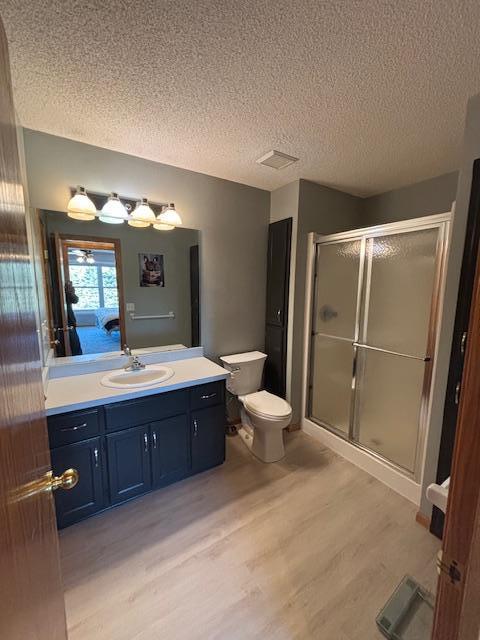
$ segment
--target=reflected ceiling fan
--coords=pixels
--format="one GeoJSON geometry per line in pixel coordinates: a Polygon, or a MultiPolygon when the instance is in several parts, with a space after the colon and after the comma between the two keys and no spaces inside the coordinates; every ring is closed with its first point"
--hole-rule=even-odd
{"type": "Polygon", "coordinates": [[[75,255],[78,263],[82,263],[93,264],[95,263],[95,259],[92,251],[87,249],[70,249],[69,252],[71,255],[75,255]]]}

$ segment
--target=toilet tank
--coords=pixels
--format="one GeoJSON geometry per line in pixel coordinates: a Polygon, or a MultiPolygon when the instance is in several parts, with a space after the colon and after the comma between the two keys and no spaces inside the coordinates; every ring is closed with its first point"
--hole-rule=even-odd
{"type": "Polygon", "coordinates": [[[261,389],[263,369],[267,355],[258,351],[249,352],[219,357],[224,367],[232,373],[227,380],[227,389],[233,394],[237,396],[244,395],[255,392],[261,389]]]}

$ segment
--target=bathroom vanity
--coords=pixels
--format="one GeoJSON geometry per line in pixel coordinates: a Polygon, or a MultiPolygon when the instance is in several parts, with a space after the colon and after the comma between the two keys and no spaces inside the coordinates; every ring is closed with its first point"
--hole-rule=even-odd
{"type": "Polygon", "coordinates": [[[175,371],[171,379],[157,386],[132,390],[107,389],[99,383],[105,372],[64,377],[50,381],[47,396],[47,416],[53,473],[60,476],[66,469],[73,468],[79,472],[79,483],[70,491],[57,491],[55,495],[58,527],[63,528],[99,512],[156,489],[223,463],[225,458],[225,380],[227,371],[203,357],[168,363],[175,371]]]}

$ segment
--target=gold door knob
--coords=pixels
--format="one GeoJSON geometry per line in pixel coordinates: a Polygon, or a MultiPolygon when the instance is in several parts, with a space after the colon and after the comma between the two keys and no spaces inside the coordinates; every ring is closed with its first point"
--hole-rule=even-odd
{"type": "Polygon", "coordinates": [[[79,474],[76,469],[70,468],[65,471],[61,476],[54,476],[52,471],[47,472],[45,475],[38,479],[27,483],[17,488],[9,494],[9,502],[16,502],[44,492],[55,490],[61,488],[65,490],[69,490],[76,486],[79,480],[79,474]]]}
{"type": "Polygon", "coordinates": [[[77,469],[70,468],[63,472],[61,476],[53,476],[53,473],[51,473],[50,480],[52,490],[57,490],[59,487],[65,490],[69,490],[76,486],[79,480],[79,475],[77,469]]]}

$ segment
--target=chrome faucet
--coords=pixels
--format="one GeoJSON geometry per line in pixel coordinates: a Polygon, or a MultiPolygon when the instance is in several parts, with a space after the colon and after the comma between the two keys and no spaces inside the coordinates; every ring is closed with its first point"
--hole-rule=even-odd
{"type": "Polygon", "coordinates": [[[124,368],[125,371],[137,371],[145,369],[146,365],[141,362],[138,357],[133,355],[131,348],[126,344],[124,346],[124,355],[128,356],[129,358],[128,364],[124,368]]]}

